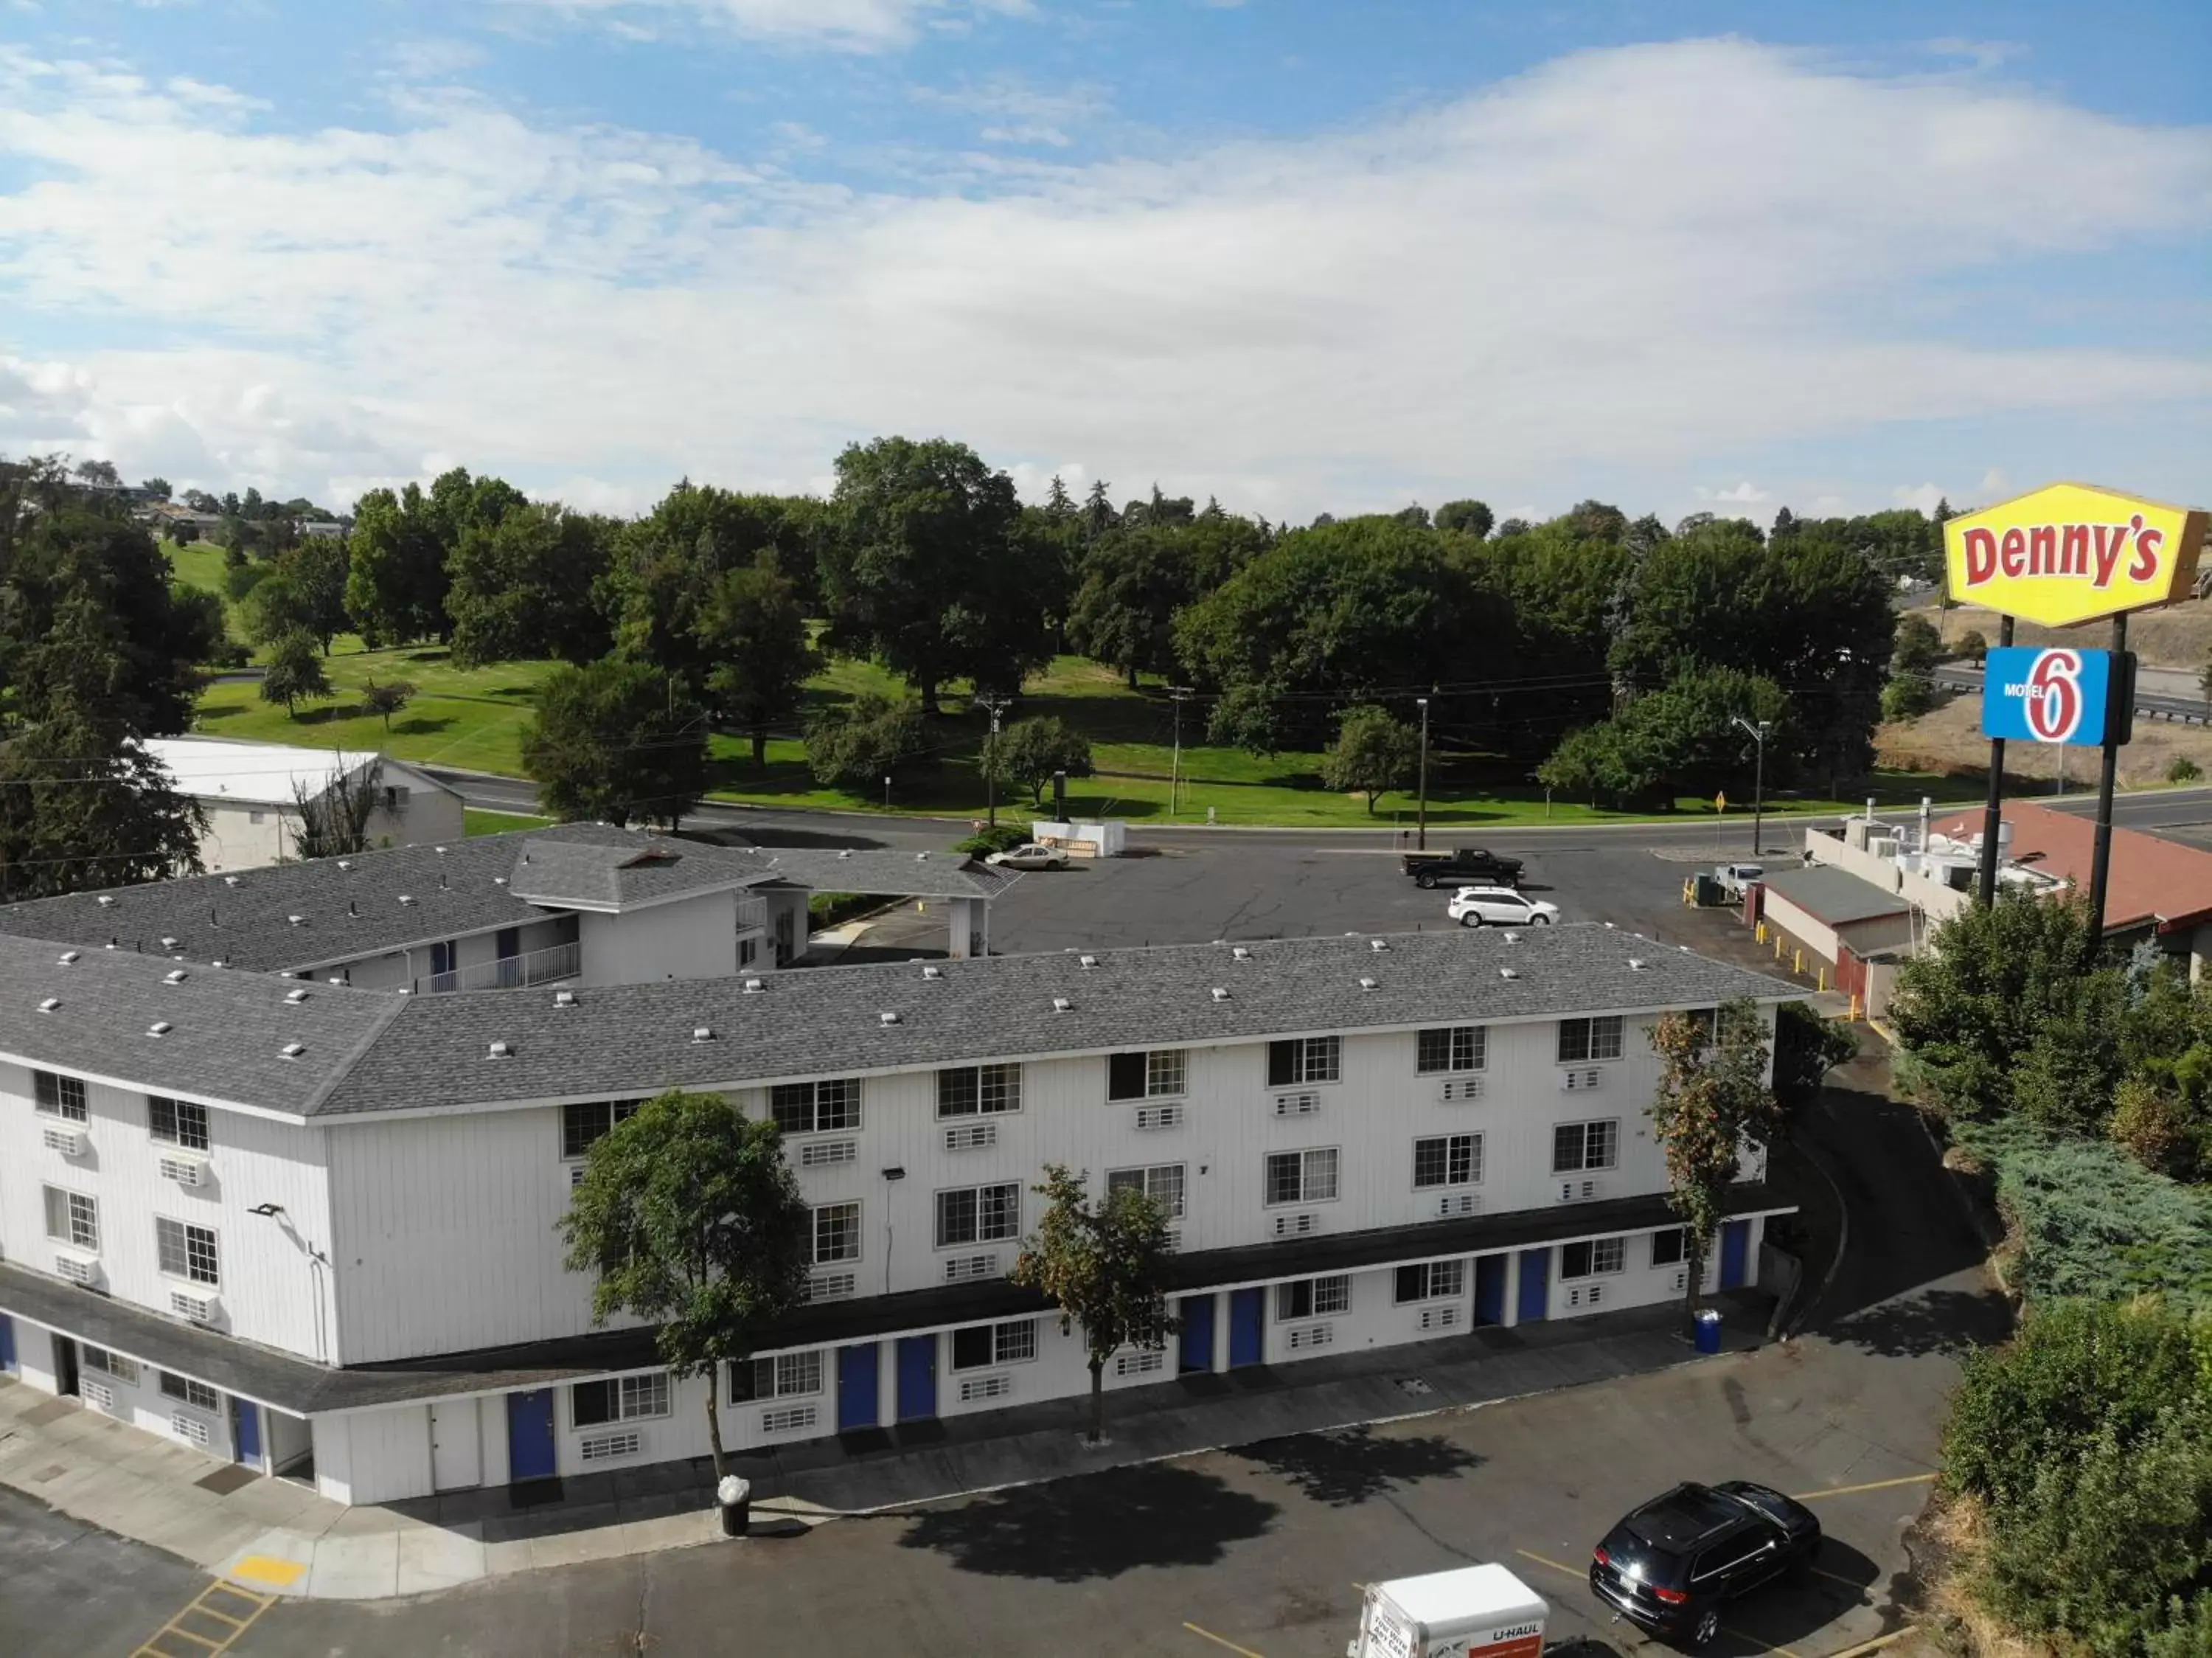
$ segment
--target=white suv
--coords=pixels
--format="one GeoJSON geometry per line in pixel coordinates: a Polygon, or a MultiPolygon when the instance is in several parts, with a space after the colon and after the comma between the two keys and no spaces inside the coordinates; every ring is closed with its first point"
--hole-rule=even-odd
{"type": "Polygon", "coordinates": [[[1463,926],[1500,925],[1549,925],[1560,915],[1556,905],[1530,898],[1509,888],[1468,887],[1460,888],[1448,904],[1448,917],[1463,926]]]}

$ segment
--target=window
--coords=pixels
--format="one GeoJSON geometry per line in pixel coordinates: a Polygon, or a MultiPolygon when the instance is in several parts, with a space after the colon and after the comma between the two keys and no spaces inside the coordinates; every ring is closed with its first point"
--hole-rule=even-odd
{"type": "Polygon", "coordinates": [[[1341,1038],[1332,1035],[1272,1041],[1268,1045],[1268,1083],[1271,1087],[1340,1081],[1341,1038]]]}
{"type": "Polygon", "coordinates": [[[749,934],[740,937],[738,943],[738,966],[741,969],[751,966],[757,958],[759,940],[757,936],[749,934]]]}
{"type": "Polygon", "coordinates": [[[819,1393],[823,1386],[822,1353],[817,1350],[732,1364],[730,1370],[730,1404],[819,1393]]]}
{"type": "Polygon", "coordinates": [[[937,1072],[937,1113],[939,1118],[996,1114],[1019,1111],[1021,1101],[1021,1071],[1019,1064],[1007,1064],[945,1070],[937,1072]]]}
{"type": "Polygon", "coordinates": [[[1187,1082],[1186,1053],[1182,1050],[1156,1050],[1118,1053],[1109,1056],[1109,1100],[1118,1100],[1179,1095],[1185,1092],[1187,1082]]]}
{"type": "Polygon", "coordinates": [[[1624,1021],[1620,1015],[1602,1017],[1561,1020],[1559,1028],[1558,1059],[1562,1064],[1619,1059],[1622,1052],[1624,1021]]]}
{"type": "Polygon", "coordinates": [[[155,1096],[148,1096],[149,1132],[153,1139],[203,1153],[210,1149],[207,1110],[204,1106],[155,1096]]]}
{"type": "Polygon", "coordinates": [[[1686,1232],[1682,1228],[1674,1228],[1654,1232],[1650,1238],[1650,1265],[1657,1267],[1683,1264],[1686,1258],[1686,1232]]]}
{"type": "Polygon", "coordinates": [[[207,1411],[218,1409],[219,1399],[215,1390],[199,1382],[163,1370],[160,1375],[159,1391],[165,1396],[207,1411]]]}
{"type": "Polygon", "coordinates": [[[40,1112],[77,1122],[88,1121],[86,1087],[82,1079],[36,1070],[33,1073],[35,1109],[40,1112]]]}
{"type": "Polygon", "coordinates": [[[166,1274],[213,1286],[219,1283],[217,1240],[213,1229],[158,1216],[155,1221],[160,1270],[166,1274]]]}
{"type": "Polygon", "coordinates": [[[1350,1277],[1340,1275],[1283,1283],[1277,1286],[1277,1319],[1281,1322],[1343,1313],[1348,1309],[1350,1298],[1350,1277]]]}
{"type": "Polygon", "coordinates": [[[1560,1277],[1565,1280],[1621,1272],[1625,1261],[1625,1238],[1614,1237],[1563,1245],[1560,1277]]]}
{"type": "Polygon", "coordinates": [[[1465,1259],[1448,1259],[1401,1266],[1395,1271],[1395,1301],[1398,1304],[1458,1296],[1464,1292],[1466,1268],[1465,1259]]]}
{"type": "Polygon", "coordinates": [[[44,1187],[46,1234],[49,1238],[88,1253],[96,1253],[100,1246],[96,1200],[90,1197],[51,1186],[44,1187]]]}
{"type": "Polygon", "coordinates": [[[1265,1202],[1271,1205],[1333,1200],[1338,1196],[1339,1152],[1334,1148],[1268,1155],[1265,1164],[1265,1202]]]}
{"type": "Polygon", "coordinates": [[[100,1371],[130,1385],[136,1386],[140,1382],[140,1367],[137,1362],[116,1354],[104,1348],[88,1344],[80,1344],[80,1359],[84,1367],[100,1371]]]}
{"type": "Polygon", "coordinates": [[[771,1113],[779,1128],[786,1136],[855,1130],[860,1127],[860,1083],[859,1079],[836,1079],[814,1082],[779,1085],[771,1090],[771,1113]]]}
{"type": "Polygon", "coordinates": [[[1109,1195],[1123,1189],[1139,1191],[1153,1198],[1170,1222],[1183,1218],[1185,1189],[1184,1166],[1178,1163],[1108,1171],[1106,1189],[1109,1195]]]}
{"type": "Polygon", "coordinates": [[[860,1259],[860,1205],[857,1201],[818,1205],[812,1210],[814,1227],[814,1260],[817,1265],[860,1259]]]}
{"type": "Polygon", "coordinates": [[[1558,1173],[1612,1168],[1616,1164],[1618,1144],[1618,1120],[1608,1120],[1564,1124],[1555,1126],[1553,1172],[1558,1173]]]}
{"type": "Polygon", "coordinates": [[[1034,1319],[958,1328],[953,1332],[951,1368],[957,1371],[1034,1360],[1036,1351],[1036,1323],[1034,1319]]]}
{"type": "Polygon", "coordinates": [[[572,1424],[577,1428],[668,1415],[669,1411],[669,1382],[666,1372],[652,1373],[572,1385],[572,1424]]]}
{"type": "Polygon", "coordinates": [[[1018,1234],[1020,1186],[1018,1181],[937,1192],[935,1198],[937,1247],[943,1247],[1012,1239],[1018,1234]]]}
{"type": "Polygon", "coordinates": [[[1417,1033],[1417,1072],[1423,1075],[1475,1070],[1484,1068],[1486,1056],[1486,1032],[1485,1027],[1468,1026],[1422,1029],[1417,1033]]]}
{"type": "Polygon", "coordinates": [[[1480,1134],[1468,1133],[1446,1136],[1418,1137],[1413,1143],[1413,1187],[1419,1189],[1477,1183],[1482,1179],[1482,1139],[1480,1134]]]}
{"type": "Polygon", "coordinates": [[[562,1158],[577,1159],[586,1155],[592,1143],[610,1131],[613,1126],[632,1116],[642,1101],[635,1100],[569,1104],[562,1107],[562,1158]]]}

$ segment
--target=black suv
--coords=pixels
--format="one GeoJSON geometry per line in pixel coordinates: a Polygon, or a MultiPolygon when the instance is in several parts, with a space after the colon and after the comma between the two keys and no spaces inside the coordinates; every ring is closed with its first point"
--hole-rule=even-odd
{"type": "Polygon", "coordinates": [[[1594,1552],[1588,1581],[1597,1599],[1638,1624],[1662,1637],[1702,1646],[1717,1634],[1723,1605],[1786,1572],[1809,1564],[1821,1544],[1820,1522],[1807,1509],[1786,1496],[1755,1484],[1733,1480],[1712,1486],[1686,1483],[1634,1510],[1616,1525],[1594,1552]]]}

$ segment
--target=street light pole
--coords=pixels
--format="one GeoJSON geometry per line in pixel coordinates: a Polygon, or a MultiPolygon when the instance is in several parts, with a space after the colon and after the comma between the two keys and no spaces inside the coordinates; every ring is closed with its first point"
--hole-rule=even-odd
{"type": "Polygon", "coordinates": [[[1751,735],[1756,745],[1756,757],[1754,804],[1754,857],[1763,856],[1763,776],[1765,744],[1772,728],[1772,722],[1762,720],[1755,723],[1740,716],[1732,717],[1733,722],[1751,735]]]}
{"type": "Polygon", "coordinates": [[[1426,777],[1428,762],[1430,700],[1427,697],[1416,698],[1421,715],[1417,832],[1417,848],[1425,850],[1426,777]]]}
{"type": "Polygon", "coordinates": [[[990,715],[990,728],[985,752],[984,771],[987,785],[987,815],[988,826],[995,829],[995,748],[1000,728],[1000,716],[1006,704],[1003,699],[980,699],[990,715]]]}
{"type": "Polygon", "coordinates": [[[1175,815],[1179,783],[1182,707],[1189,692],[1187,688],[1170,686],[1170,691],[1175,710],[1173,759],[1171,762],[1170,820],[1175,815]]]}

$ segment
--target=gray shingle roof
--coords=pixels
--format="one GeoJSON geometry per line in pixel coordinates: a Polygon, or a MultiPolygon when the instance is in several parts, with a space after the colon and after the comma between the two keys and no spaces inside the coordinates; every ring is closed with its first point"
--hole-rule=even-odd
{"type": "Polygon", "coordinates": [[[269,975],[168,960],[135,953],[0,937],[0,1051],[35,1066],[103,1077],[160,1094],[184,1094],[305,1115],[406,1004],[402,997],[324,985],[302,985],[269,975]],[[288,1058],[282,1050],[295,1042],[301,1051],[288,1058]],[[159,1036],[149,1033],[156,1021],[167,1026],[159,1036]]]}
{"type": "Polygon", "coordinates": [[[783,972],[758,978],[678,981],[580,990],[564,1008],[550,988],[413,999],[316,1108],[317,1115],[604,1095],[1124,1048],[1209,1044],[1286,1034],[1706,1005],[1735,997],[1790,999],[1801,992],[1780,981],[1595,924],[1532,929],[1514,936],[1484,929],[1370,937],[1316,938],[1100,952],[1088,958],[1070,953],[783,972]],[[489,1058],[494,1041],[509,1045],[505,1057],[489,1058]]]}
{"type": "Polygon", "coordinates": [[[657,837],[615,842],[568,838],[557,833],[531,833],[523,838],[510,873],[508,888],[518,898],[546,906],[615,910],[716,887],[747,884],[769,878],[765,862],[716,845],[657,837]]]}
{"type": "Polygon", "coordinates": [[[1766,877],[1765,887],[1831,926],[1905,913],[1911,907],[1905,899],[1844,870],[1826,866],[1785,871],[1766,877]]]}

